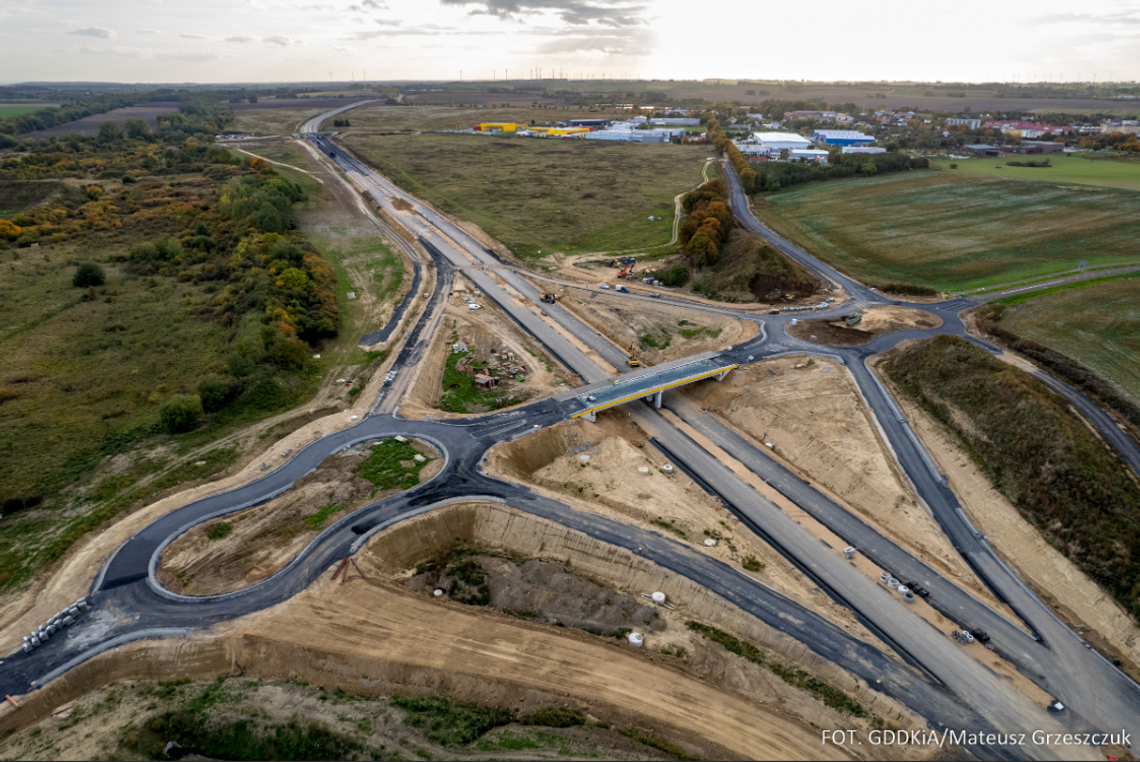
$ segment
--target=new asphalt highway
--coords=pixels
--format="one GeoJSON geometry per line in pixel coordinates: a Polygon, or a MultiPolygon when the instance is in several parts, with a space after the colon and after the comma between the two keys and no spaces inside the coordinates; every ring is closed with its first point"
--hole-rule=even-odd
{"type": "MultiPolygon", "coordinates": [[[[957,624],[990,632],[995,652],[1068,707],[1057,714],[1035,704],[887,591],[846,562],[839,549],[827,548],[686,433],[648,405],[630,403],[635,422],[678,464],[894,649],[897,655],[883,654],[750,577],[680,542],[580,511],[483,473],[478,465],[489,447],[567,419],[581,408],[573,397],[549,399],[498,413],[455,421],[408,421],[393,415],[410,373],[383,389],[372,414],[353,427],[322,437],[258,480],[175,510],[139,531],[110,558],[90,591],[94,610],[35,651],[11,655],[0,664],[0,691],[22,695],[99,651],[133,638],[174,636],[286,601],[379,530],[450,500],[495,499],[633,552],[694,581],[748,611],[928,718],[932,727],[1002,731],[1133,730],[1140,715],[1140,688],[1072,632],[1006,567],[969,521],[892,399],[864,361],[905,339],[952,333],[969,339],[956,313],[973,302],[956,301],[915,307],[936,311],[945,321],[941,329],[890,334],[860,348],[822,348],[795,339],[782,330],[791,316],[732,313],[762,324],[760,337],[721,353],[722,361],[739,364],[791,353],[831,353],[848,367],[915,491],[972,569],[1022,620],[1012,622],[778,465],[763,449],[680,395],[666,396],[666,405],[684,423],[896,576],[916,579],[931,592],[929,603],[957,624]],[[322,532],[292,563],[268,579],[232,594],[205,597],[178,596],[160,586],[154,572],[164,546],[193,526],[280,495],[332,453],[358,443],[398,434],[421,438],[439,448],[448,462],[430,483],[356,511],[322,532]]],[[[449,219],[402,190],[325,136],[312,136],[311,143],[422,243],[434,263],[436,282],[427,305],[407,332],[393,368],[409,369],[424,358],[458,271],[567,367],[588,383],[606,381],[625,368],[625,352],[561,306],[534,307],[538,292],[517,266],[508,266],[449,219]]],[[[771,232],[752,217],[733,172],[725,167],[737,220],[863,305],[896,303],[857,283],[771,232]]],[[[1075,390],[1042,374],[1043,380],[1073,403],[1135,469],[1140,465],[1140,450],[1103,411],[1075,390]]],[[[1061,758],[1093,755],[1091,748],[988,745],[970,749],[982,758],[1061,758]]],[[[416,286],[385,331],[393,332],[420,288],[418,262],[416,286]]],[[[301,132],[316,133],[323,120],[361,104],[352,104],[308,122],[301,132]]],[[[674,306],[704,309],[681,300],[670,300],[674,306]]]]}

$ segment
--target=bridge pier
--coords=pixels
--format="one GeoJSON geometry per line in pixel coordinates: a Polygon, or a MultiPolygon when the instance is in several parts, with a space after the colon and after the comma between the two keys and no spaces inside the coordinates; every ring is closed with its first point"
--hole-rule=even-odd
{"type": "Polygon", "coordinates": [[[592,423],[596,423],[596,415],[594,411],[590,411],[580,416],[582,418],[592,423]]]}
{"type": "Polygon", "coordinates": [[[717,381],[722,381],[728,374],[733,368],[728,368],[721,372],[716,375],[715,377],[717,381]]]}
{"type": "Polygon", "coordinates": [[[662,405],[662,396],[663,392],[659,390],[656,393],[645,396],[643,400],[652,404],[656,409],[660,409],[662,405]]]}

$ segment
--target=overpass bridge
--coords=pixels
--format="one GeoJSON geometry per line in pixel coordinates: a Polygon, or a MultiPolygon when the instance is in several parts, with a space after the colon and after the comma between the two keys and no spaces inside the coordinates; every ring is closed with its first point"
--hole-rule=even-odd
{"type": "Polygon", "coordinates": [[[721,360],[718,351],[704,354],[656,366],[634,370],[616,378],[582,387],[560,394],[555,398],[577,408],[570,417],[574,419],[583,418],[594,423],[598,412],[639,399],[647,400],[660,409],[662,393],[666,390],[709,378],[721,380],[733,369],[737,368],[738,364],[721,360]]]}

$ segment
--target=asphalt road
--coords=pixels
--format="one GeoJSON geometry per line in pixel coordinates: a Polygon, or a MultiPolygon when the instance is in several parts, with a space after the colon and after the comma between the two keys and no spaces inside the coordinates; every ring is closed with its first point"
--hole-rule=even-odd
{"type": "MultiPolygon", "coordinates": [[[[807,646],[902,700],[935,723],[968,728],[1134,728],[1140,713],[1140,689],[1083,644],[1000,561],[967,521],[892,401],[862,361],[908,335],[898,333],[862,348],[826,350],[841,357],[851,370],[903,468],[952,541],[984,579],[1044,640],[1039,643],[948,581],[926,575],[948,611],[968,612],[1001,639],[1002,652],[1027,673],[1041,665],[1037,679],[1071,708],[1055,715],[1035,706],[871,580],[857,573],[686,435],[649,408],[633,406],[640,425],[653,433],[657,442],[829,592],[842,600],[919,670],[886,658],[746,576],[667,538],[588,515],[482,474],[478,465],[488,446],[567,418],[570,402],[551,400],[461,422],[404,421],[389,415],[371,415],[358,425],[318,440],[254,483],[194,503],[153,522],[124,544],[108,563],[94,586],[94,609],[112,614],[112,621],[90,614],[31,654],[18,653],[2,662],[0,689],[23,694],[38,680],[90,653],[92,647],[140,634],[167,634],[231,618],[286,600],[354,549],[371,532],[448,499],[488,495],[635,551],[695,580],[804,642],[807,646]],[[287,489],[329,454],[353,442],[397,433],[425,438],[447,454],[447,467],[431,484],[361,509],[328,528],[290,565],[273,577],[235,594],[187,600],[162,589],[152,571],[164,545],[196,523],[261,502],[287,489]]],[[[626,355],[567,311],[547,308],[550,324],[523,300],[536,298],[534,288],[464,232],[321,137],[313,142],[420,238],[440,269],[440,283],[397,358],[398,368],[421,360],[439,319],[445,288],[455,267],[568,367],[590,382],[610,377],[598,358],[621,370],[626,355]],[[416,214],[402,214],[390,204],[395,197],[414,205],[416,214]]],[[[904,568],[924,571],[870,528],[843,521],[842,511],[767,468],[752,443],[678,405],[683,418],[763,478],[777,479],[792,499],[862,537],[866,547],[904,568]]],[[[799,262],[848,290],[859,303],[893,303],[778,238],[751,217],[732,172],[728,171],[737,218],[799,262]]],[[[724,355],[735,361],[797,351],[821,352],[779,330],[786,316],[752,317],[772,329],[724,355]]],[[[1066,756],[1055,749],[976,748],[981,757],[1066,756]]],[[[943,313],[947,331],[965,335],[956,316],[963,299],[944,305],[919,305],[943,313]]],[[[308,132],[326,118],[360,104],[351,104],[305,125],[308,132]]],[[[400,391],[394,388],[381,407],[391,409],[400,391]]]]}

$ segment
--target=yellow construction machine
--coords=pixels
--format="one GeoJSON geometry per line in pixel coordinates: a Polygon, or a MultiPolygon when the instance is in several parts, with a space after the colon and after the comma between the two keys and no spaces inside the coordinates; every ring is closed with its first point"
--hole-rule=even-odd
{"type": "Polygon", "coordinates": [[[636,346],[634,342],[631,342],[631,345],[628,351],[628,365],[632,367],[638,367],[641,365],[640,361],[636,356],[636,346]]]}

